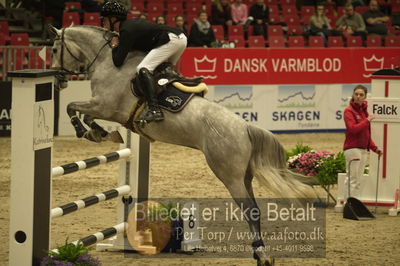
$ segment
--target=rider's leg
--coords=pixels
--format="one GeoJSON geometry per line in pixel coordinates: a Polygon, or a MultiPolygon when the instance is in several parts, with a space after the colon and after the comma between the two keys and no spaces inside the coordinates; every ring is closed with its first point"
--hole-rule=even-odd
{"type": "Polygon", "coordinates": [[[159,107],[156,92],[156,85],[153,79],[152,75],[148,69],[143,67],[143,68],[139,69],[138,77],[144,94],[149,107],[148,111],[141,117],[134,121],[137,122],[141,122],[146,121],[144,122],[160,121],[164,119],[163,113],[159,107]]]}
{"type": "Polygon", "coordinates": [[[161,110],[158,106],[158,101],[156,97],[156,86],[153,79],[152,74],[151,74],[156,67],[162,63],[169,61],[173,58],[177,60],[175,56],[181,56],[181,55],[186,47],[187,41],[186,37],[182,34],[183,35],[177,36],[171,32],[169,35],[171,41],[166,44],[154,49],[149,52],[137,67],[139,83],[143,86],[142,90],[149,105],[149,110],[144,115],[135,120],[135,122],[144,122],[159,121],[165,119],[161,110]]]}

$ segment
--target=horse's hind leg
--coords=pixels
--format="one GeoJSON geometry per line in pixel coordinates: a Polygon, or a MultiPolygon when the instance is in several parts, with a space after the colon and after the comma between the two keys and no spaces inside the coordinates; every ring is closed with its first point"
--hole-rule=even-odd
{"type": "MultiPolygon", "coordinates": [[[[246,162],[232,161],[232,164],[226,164],[227,167],[220,167],[225,164],[220,164],[224,160],[220,157],[210,161],[206,156],[209,165],[213,171],[224,184],[237,204],[245,210],[257,210],[259,214],[260,211],[255,200],[251,183],[253,176],[249,169],[245,170],[247,167],[246,162]],[[219,164],[214,162],[220,162],[219,164]],[[234,167],[228,167],[234,165],[234,167]]],[[[254,257],[257,261],[257,265],[264,266],[272,265],[269,260],[263,248],[264,244],[261,236],[260,215],[257,217],[249,217],[245,214],[245,218],[254,237],[252,240],[252,246],[254,250],[254,257]]],[[[230,161],[226,157],[225,161],[230,161]]]]}

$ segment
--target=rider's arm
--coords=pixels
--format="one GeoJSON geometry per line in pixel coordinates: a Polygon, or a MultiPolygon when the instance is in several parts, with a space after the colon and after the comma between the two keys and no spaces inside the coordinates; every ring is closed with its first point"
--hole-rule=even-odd
{"type": "Polygon", "coordinates": [[[112,49],[112,56],[113,62],[116,67],[119,67],[123,65],[124,61],[128,54],[131,49],[131,39],[129,38],[129,34],[126,33],[128,32],[122,31],[120,35],[119,45],[112,49]]]}

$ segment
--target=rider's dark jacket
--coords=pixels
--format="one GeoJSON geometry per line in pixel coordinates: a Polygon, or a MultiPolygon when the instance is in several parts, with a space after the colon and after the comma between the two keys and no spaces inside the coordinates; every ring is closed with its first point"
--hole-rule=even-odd
{"type": "Polygon", "coordinates": [[[130,51],[137,50],[145,52],[149,52],[151,50],[167,43],[170,41],[168,33],[173,33],[178,35],[183,33],[179,28],[153,23],[143,19],[136,18],[132,19],[129,19],[123,22],[120,27],[120,36],[119,45],[112,50],[112,56],[114,64],[117,67],[122,66],[127,55],[130,51]]]}

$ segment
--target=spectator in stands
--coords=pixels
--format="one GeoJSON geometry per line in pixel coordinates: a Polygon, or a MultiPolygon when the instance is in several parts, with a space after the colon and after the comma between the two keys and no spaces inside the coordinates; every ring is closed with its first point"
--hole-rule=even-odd
{"type": "Polygon", "coordinates": [[[325,14],[325,9],[324,5],[320,4],[318,5],[317,5],[314,11],[314,15],[311,17],[310,22],[310,34],[316,36],[322,36],[325,41],[325,45],[327,42],[327,38],[330,36],[340,36],[342,35],[341,31],[333,30],[330,24],[329,20],[325,14]]]}
{"type": "Polygon", "coordinates": [[[269,15],[269,10],[267,6],[264,2],[264,0],[256,0],[256,3],[252,6],[251,7],[249,13],[249,19],[252,19],[254,27],[253,31],[253,35],[262,35],[266,38],[266,26],[268,21],[269,15]]]}
{"type": "Polygon", "coordinates": [[[361,15],[354,11],[354,7],[350,4],[346,4],[345,9],[345,14],[337,20],[336,24],[337,28],[343,31],[344,35],[361,36],[365,41],[366,35],[366,27],[363,19],[361,15]]]}
{"type": "Polygon", "coordinates": [[[389,17],[387,16],[379,10],[379,6],[377,1],[375,0],[371,0],[369,4],[369,10],[366,11],[363,15],[364,20],[366,25],[366,29],[368,33],[369,34],[373,34],[386,35],[388,31],[386,24],[389,20],[389,17]]]}
{"type": "Polygon", "coordinates": [[[64,0],[45,0],[44,4],[45,8],[45,16],[48,17],[52,17],[53,19],[53,23],[52,21],[53,26],[57,27],[61,27],[62,25],[62,20],[64,8],[64,0]]]}
{"type": "Polygon", "coordinates": [[[143,12],[141,12],[138,17],[142,19],[147,20],[147,14],[143,12]]]}
{"type": "Polygon", "coordinates": [[[159,24],[165,25],[166,24],[166,20],[164,16],[157,16],[155,20],[156,23],[159,24]]]}
{"type": "Polygon", "coordinates": [[[174,18],[175,26],[182,30],[183,33],[187,36],[188,36],[188,34],[185,23],[183,15],[178,15],[174,18]]]}
{"type": "Polygon", "coordinates": [[[223,25],[225,29],[226,30],[228,26],[233,25],[231,13],[230,3],[229,0],[215,0],[212,5],[211,13],[212,17],[211,21],[212,21],[213,24],[219,25],[223,25]]]}
{"type": "Polygon", "coordinates": [[[104,0],[83,0],[81,1],[82,7],[86,12],[101,12],[102,5],[104,4],[104,0]]]}
{"type": "Polygon", "coordinates": [[[195,23],[191,27],[189,36],[188,41],[188,46],[197,47],[211,47],[212,45],[216,40],[213,30],[208,20],[208,16],[206,11],[201,11],[198,16],[198,17],[199,18],[194,20],[195,23]]]}
{"type": "Polygon", "coordinates": [[[248,8],[246,4],[242,3],[242,0],[236,0],[231,6],[231,14],[233,22],[236,25],[244,25],[246,22],[248,18],[248,8]]]}
{"type": "Polygon", "coordinates": [[[358,6],[366,6],[365,1],[363,0],[345,0],[344,6],[348,5],[346,4],[351,4],[354,8],[358,6]]]}

